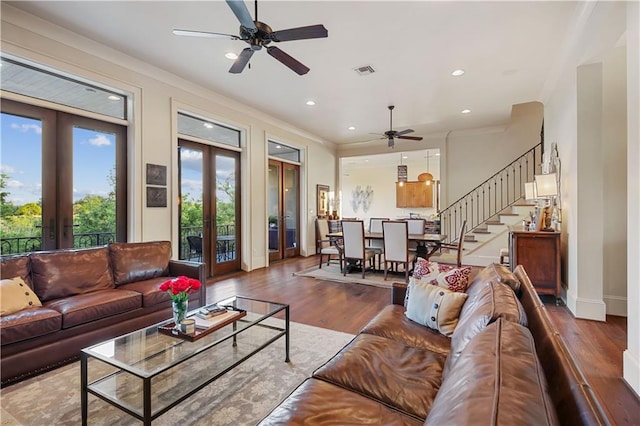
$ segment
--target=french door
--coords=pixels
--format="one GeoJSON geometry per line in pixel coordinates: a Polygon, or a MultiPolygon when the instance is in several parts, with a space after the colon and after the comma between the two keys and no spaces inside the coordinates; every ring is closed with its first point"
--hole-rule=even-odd
{"type": "Polygon", "coordinates": [[[269,160],[268,177],[268,236],[269,262],[297,256],[300,254],[299,241],[300,205],[299,174],[299,165],[273,160],[269,160]]]}
{"type": "Polygon", "coordinates": [[[2,254],[15,253],[61,248],[101,246],[111,241],[126,241],[127,230],[126,221],[126,127],[119,125],[3,99],[2,104],[2,136],[1,140],[2,168],[1,180],[2,222],[0,233],[2,254]]]}
{"type": "Polygon", "coordinates": [[[180,254],[181,259],[197,260],[205,263],[206,272],[209,277],[239,270],[241,269],[240,220],[240,153],[235,151],[179,139],[180,230],[180,254]]]}

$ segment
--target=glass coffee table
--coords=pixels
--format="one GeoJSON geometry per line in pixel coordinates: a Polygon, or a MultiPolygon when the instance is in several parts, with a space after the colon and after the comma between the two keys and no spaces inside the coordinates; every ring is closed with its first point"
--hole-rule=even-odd
{"type": "MultiPolygon", "coordinates": [[[[96,396],[148,425],[155,419],[234,368],[281,337],[285,336],[285,362],[289,362],[289,305],[239,296],[235,296],[215,303],[246,312],[245,316],[194,341],[190,341],[159,332],[158,324],[85,348],[81,352],[81,398],[82,424],[87,425],[89,393],[96,396]],[[285,314],[284,327],[278,322],[269,319],[283,310],[285,314]]],[[[193,310],[188,316],[195,314],[193,310]]]]}

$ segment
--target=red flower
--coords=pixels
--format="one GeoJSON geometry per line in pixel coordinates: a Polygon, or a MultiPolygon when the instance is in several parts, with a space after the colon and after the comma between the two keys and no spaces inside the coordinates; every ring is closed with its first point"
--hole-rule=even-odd
{"type": "Polygon", "coordinates": [[[187,276],[179,276],[179,277],[163,282],[159,287],[159,291],[166,291],[170,294],[173,299],[185,299],[188,297],[188,293],[195,291],[201,288],[202,285],[199,280],[186,277],[187,276]]]}

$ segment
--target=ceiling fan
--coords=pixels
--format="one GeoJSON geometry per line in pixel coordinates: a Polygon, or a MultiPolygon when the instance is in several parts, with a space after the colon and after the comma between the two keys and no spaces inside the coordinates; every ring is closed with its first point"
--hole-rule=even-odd
{"type": "Polygon", "coordinates": [[[273,31],[270,26],[258,20],[258,2],[255,0],[255,21],[251,16],[243,0],[225,0],[240,22],[240,29],[239,36],[219,33],[178,29],[173,30],[174,35],[215,38],[223,38],[245,41],[249,46],[242,51],[229,70],[230,73],[241,73],[250,60],[254,52],[266,47],[267,53],[298,74],[304,76],[310,69],[277,47],[267,45],[272,42],[277,42],[328,37],[328,30],[320,24],[277,31],[273,31]]]}
{"type": "Polygon", "coordinates": [[[389,130],[383,133],[384,137],[379,139],[388,139],[388,147],[394,148],[395,144],[395,138],[420,141],[423,140],[423,137],[413,136],[404,136],[415,131],[412,129],[406,129],[401,131],[397,131],[393,130],[392,119],[392,115],[394,107],[392,104],[388,108],[390,112],[390,123],[389,130]]]}

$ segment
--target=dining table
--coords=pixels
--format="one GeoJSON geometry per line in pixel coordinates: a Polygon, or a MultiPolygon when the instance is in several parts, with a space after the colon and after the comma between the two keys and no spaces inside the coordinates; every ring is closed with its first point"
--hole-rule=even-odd
{"type": "MultiPolygon", "coordinates": [[[[440,249],[442,244],[448,236],[444,234],[437,234],[425,233],[423,234],[408,234],[408,240],[411,242],[416,242],[416,256],[423,258],[428,260],[430,256],[440,249]]],[[[383,240],[383,233],[379,233],[365,232],[364,238],[370,240],[383,240]]],[[[332,232],[327,234],[327,237],[332,240],[342,238],[344,234],[341,232],[332,232]]]]}

